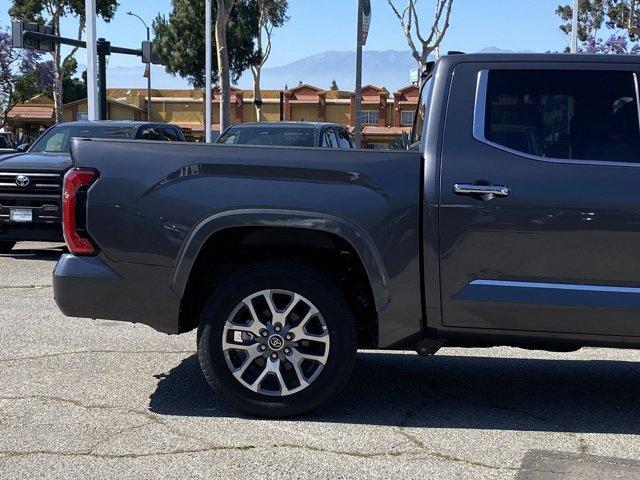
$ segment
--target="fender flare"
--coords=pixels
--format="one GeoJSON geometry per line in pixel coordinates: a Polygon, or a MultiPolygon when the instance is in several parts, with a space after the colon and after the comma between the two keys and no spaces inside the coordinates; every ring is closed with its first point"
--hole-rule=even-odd
{"type": "Polygon", "coordinates": [[[350,244],[358,255],[366,271],[373,294],[376,309],[379,313],[390,301],[388,278],[381,256],[375,244],[368,234],[349,220],[324,213],[295,210],[269,209],[237,209],[217,213],[205,218],[193,228],[180,252],[172,280],[172,288],[179,298],[183,297],[188,279],[202,247],[211,236],[226,229],[240,227],[269,227],[292,228],[321,231],[339,236],[350,244]]]}

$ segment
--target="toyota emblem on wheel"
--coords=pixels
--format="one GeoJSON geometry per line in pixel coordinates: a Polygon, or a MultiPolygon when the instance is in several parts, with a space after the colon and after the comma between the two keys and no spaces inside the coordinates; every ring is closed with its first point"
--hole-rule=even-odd
{"type": "Polygon", "coordinates": [[[268,342],[269,346],[272,350],[279,350],[284,346],[284,342],[283,338],[278,335],[274,335],[269,338],[268,342]]]}
{"type": "Polygon", "coordinates": [[[15,180],[15,184],[19,187],[27,187],[31,182],[30,178],[28,176],[24,175],[18,175],[15,180]]]}

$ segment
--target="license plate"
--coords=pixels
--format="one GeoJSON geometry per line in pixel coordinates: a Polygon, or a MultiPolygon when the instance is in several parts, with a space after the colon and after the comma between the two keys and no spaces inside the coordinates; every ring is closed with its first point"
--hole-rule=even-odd
{"type": "Polygon", "coordinates": [[[28,209],[10,209],[10,221],[18,223],[28,223],[33,221],[33,215],[32,210],[28,209]]]}

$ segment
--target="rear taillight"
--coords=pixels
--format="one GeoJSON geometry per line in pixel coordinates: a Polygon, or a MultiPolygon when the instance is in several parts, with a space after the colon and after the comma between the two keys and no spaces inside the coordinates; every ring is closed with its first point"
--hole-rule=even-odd
{"type": "Polygon", "coordinates": [[[63,230],[64,238],[69,249],[74,255],[90,255],[95,253],[95,248],[85,230],[85,218],[79,218],[79,215],[86,215],[86,195],[79,195],[79,192],[85,192],[98,176],[96,171],[76,168],[67,172],[64,178],[63,193],[63,230]]]}

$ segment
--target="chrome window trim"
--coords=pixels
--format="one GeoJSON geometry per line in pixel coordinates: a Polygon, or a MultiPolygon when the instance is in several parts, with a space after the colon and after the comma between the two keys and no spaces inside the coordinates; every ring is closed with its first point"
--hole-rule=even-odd
{"type": "MultiPolygon", "coordinates": [[[[559,164],[578,165],[601,166],[613,166],[635,168],[640,168],[640,158],[639,163],[629,162],[615,162],[600,160],[584,160],[553,158],[544,157],[533,155],[510,148],[488,140],[485,136],[486,113],[488,89],[489,69],[485,69],[478,72],[473,120],[473,135],[474,139],[496,149],[524,158],[550,163],[559,164]]],[[[628,72],[633,74],[635,84],[636,98],[635,100],[638,107],[639,117],[639,129],[640,127],[640,95],[639,78],[638,73],[632,72],[628,72]]],[[[508,70],[517,70],[517,68],[511,68],[508,70]]]]}

